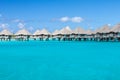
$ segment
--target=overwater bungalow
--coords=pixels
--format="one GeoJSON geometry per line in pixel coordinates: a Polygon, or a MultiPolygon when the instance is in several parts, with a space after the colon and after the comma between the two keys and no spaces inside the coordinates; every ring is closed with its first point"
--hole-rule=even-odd
{"type": "Polygon", "coordinates": [[[73,32],[72,31],[69,26],[66,26],[66,27],[60,30],[59,33],[62,35],[61,40],[64,41],[71,41],[73,39],[70,37],[73,32]]]}
{"type": "Polygon", "coordinates": [[[120,41],[120,24],[118,24],[112,27],[108,26],[110,25],[105,25],[99,28],[94,31],[90,30],[91,29],[86,30],[82,29],[84,28],[78,27],[73,30],[69,28],[71,27],[67,26],[65,27],[60,30],[56,30],[52,33],[51,33],[45,29],[39,30],[37,30],[32,34],[28,31],[25,29],[20,30],[13,35],[11,32],[6,29],[0,32],[0,38],[1,42],[3,40],[11,40],[12,38],[19,41],[28,41],[29,39],[38,40],[44,41],[51,40],[66,41],[120,41]]]}
{"type": "Polygon", "coordinates": [[[94,39],[94,31],[93,31],[89,29],[85,31],[84,40],[91,41],[95,40],[94,39]]]}
{"type": "Polygon", "coordinates": [[[83,40],[83,39],[85,35],[85,30],[83,28],[79,27],[77,27],[77,28],[73,30],[73,32],[75,35],[75,41],[79,41],[83,40]]]}
{"type": "Polygon", "coordinates": [[[3,40],[6,41],[10,41],[12,37],[13,33],[6,29],[5,29],[1,31],[0,34],[0,40],[3,41],[3,40]]]}
{"type": "Polygon", "coordinates": [[[56,40],[60,41],[60,40],[62,36],[63,35],[61,35],[59,30],[55,30],[52,34],[52,40],[56,40]]]}
{"type": "Polygon", "coordinates": [[[15,39],[19,41],[28,41],[31,35],[31,33],[25,29],[21,29],[23,30],[19,30],[19,31],[15,33],[15,39]]]}
{"type": "Polygon", "coordinates": [[[111,30],[110,29],[109,37],[113,36],[114,40],[116,41],[120,41],[120,24],[116,24],[118,25],[113,26],[111,30]]]}
{"type": "Polygon", "coordinates": [[[50,36],[51,33],[46,30],[47,29],[43,29],[41,30],[36,30],[33,35],[34,36],[34,40],[42,40],[40,41],[45,40],[49,40],[50,36]]]}
{"type": "Polygon", "coordinates": [[[32,38],[35,40],[41,40],[42,37],[39,35],[41,35],[41,31],[40,30],[36,30],[33,34],[32,38]]]}
{"type": "Polygon", "coordinates": [[[102,27],[98,28],[95,32],[95,40],[98,41],[108,41],[109,39],[108,40],[109,34],[107,33],[109,33],[111,29],[109,25],[105,25],[102,27]]]}
{"type": "Polygon", "coordinates": [[[45,41],[50,39],[51,33],[46,30],[47,29],[42,29],[39,33],[40,40],[45,40],[45,41]]]}

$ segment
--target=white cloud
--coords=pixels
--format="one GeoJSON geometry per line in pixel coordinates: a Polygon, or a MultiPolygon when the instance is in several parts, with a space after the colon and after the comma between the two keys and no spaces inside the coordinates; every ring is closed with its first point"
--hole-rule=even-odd
{"type": "Polygon", "coordinates": [[[84,20],[80,17],[74,17],[72,18],[71,19],[72,23],[73,22],[79,23],[84,20]]]}
{"type": "Polygon", "coordinates": [[[109,26],[111,26],[111,24],[106,24],[109,26]]]}
{"type": "Polygon", "coordinates": [[[20,22],[20,20],[19,19],[15,19],[15,20],[12,21],[14,22],[20,22]]]}
{"type": "Polygon", "coordinates": [[[23,23],[18,23],[18,28],[20,28],[21,29],[25,27],[25,24],[23,23]]]}
{"type": "Polygon", "coordinates": [[[15,19],[13,20],[12,21],[12,22],[19,23],[23,23],[24,21],[19,19],[15,19]]]}
{"type": "Polygon", "coordinates": [[[34,29],[32,26],[28,28],[28,30],[33,31],[34,29]]]}
{"type": "Polygon", "coordinates": [[[66,22],[70,20],[69,17],[62,17],[61,19],[60,17],[60,21],[65,22],[66,22]]]}
{"type": "Polygon", "coordinates": [[[67,17],[63,17],[59,19],[61,22],[72,22],[79,23],[84,20],[80,17],[71,17],[73,18],[67,17]]]}
{"type": "Polygon", "coordinates": [[[5,23],[6,24],[2,23],[4,24],[0,24],[0,28],[4,29],[8,27],[9,25],[5,23]]]}
{"type": "Polygon", "coordinates": [[[93,30],[95,28],[93,27],[89,27],[89,29],[93,30]]]}

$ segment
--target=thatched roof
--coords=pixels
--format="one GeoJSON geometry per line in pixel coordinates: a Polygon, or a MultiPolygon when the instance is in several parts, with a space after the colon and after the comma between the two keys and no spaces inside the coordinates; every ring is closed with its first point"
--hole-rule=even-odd
{"type": "Polygon", "coordinates": [[[31,33],[25,29],[21,29],[23,30],[19,30],[18,33],[17,31],[15,35],[31,35],[31,33]]]}
{"type": "Polygon", "coordinates": [[[1,31],[0,34],[1,35],[13,35],[13,33],[6,29],[5,29],[1,31]]]}

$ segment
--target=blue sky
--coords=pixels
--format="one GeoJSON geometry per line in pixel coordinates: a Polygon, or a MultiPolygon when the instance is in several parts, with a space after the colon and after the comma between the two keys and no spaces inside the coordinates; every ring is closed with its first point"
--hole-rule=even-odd
{"type": "Polygon", "coordinates": [[[66,26],[70,26],[73,30],[76,27],[80,26],[86,29],[95,29],[102,26],[106,24],[109,24],[114,25],[120,22],[120,1],[118,0],[0,0],[0,29],[6,28],[9,29],[14,32],[18,30],[18,29],[25,28],[32,32],[36,30],[37,29],[41,29],[45,28],[49,30],[49,31],[53,31],[56,29],[60,29],[66,26]]]}

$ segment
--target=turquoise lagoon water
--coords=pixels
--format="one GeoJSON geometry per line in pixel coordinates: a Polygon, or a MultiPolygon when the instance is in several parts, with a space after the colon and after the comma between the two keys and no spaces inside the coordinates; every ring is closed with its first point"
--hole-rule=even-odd
{"type": "Polygon", "coordinates": [[[0,42],[0,80],[120,80],[120,43],[118,42],[67,42],[47,41],[37,41],[21,42],[17,42],[13,41],[11,42],[0,42]]]}

